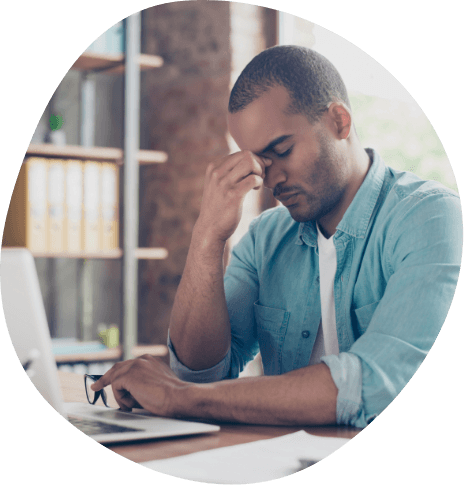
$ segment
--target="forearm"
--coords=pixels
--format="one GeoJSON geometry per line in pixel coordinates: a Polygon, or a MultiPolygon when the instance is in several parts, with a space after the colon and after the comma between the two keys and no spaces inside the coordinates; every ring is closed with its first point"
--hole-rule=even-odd
{"type": "Polygon", "coordinates": [[[177,291],[171,315],[170,328],[170,338],[178,357],[184,365],[194,370],[210,368],[223,359],[230,345],[230,325],[224,291],[223,272],[223,255],[225,243],[221,241],[208,237],[200,227],[196,226],[193,232],[192,239],[182,278],[177,291]]]}
{"type": "Polygon", "coordinates": [[[266,166],[270,165],[272,161],[258,157],[250,152],[237,152],[209,164],[206,171],[205,184],[199,218],[195,226],[183,276],[177,292],[171,316],[170,329],[171,341],[178,357],[184,365],[193,370],[203,370],[214,366],[224,358],[229,350],[231,338],[229,317],[225,298],[223,278],[223,256],[225,244],[238,226],[241,216],[243,201],[247,193],[262,186],[266,166]]]}
{"type": "Polygon", "coordinates": [[[176,401],[177,415],[186,418],[202,418],[215,420],[253,424],[282,425],[319,425],[336,423],[336,410],[338,389],[333,382],[329,368],[324,364],[306,367],[278,376],[251,377],[206,384],[196,384],[182,390],[176,401]]]}

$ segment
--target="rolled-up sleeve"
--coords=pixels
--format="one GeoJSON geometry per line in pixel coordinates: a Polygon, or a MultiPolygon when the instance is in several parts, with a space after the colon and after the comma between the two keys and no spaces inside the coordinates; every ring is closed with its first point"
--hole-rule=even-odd
{"type": "Polygon", "coordinates": [[[339,391],[337,401],[337,423],[364,427],[390,404],[411,378],[423,361],[438,335],[451,305],[458,279],[462,250],[462,219],[459,198],[441,190],[410,197],[403,201],[385,239],[385,262],[390,274],[384,295],[376,307],[366,331],[347,352],[322,358],[330,369],[332,377],[339,391]]]}
{"type": "Polygon", "coordinates": [[[367,423],[364,415],[362,403],[362,367],[360,359],[356,355],[346,352],[337,355],[322,356],[321,360],[329,367],[332,378],[338,390],[336,414],[337,420],[337,424],[344,424],[359,427],[365,427],[367,423]]]}
{"type": "Polygon", "coordinates": [[[193,370],[187,367],[179,360],[177,356],[169,335],[169,330],[167,342],[170,360],[170,366],[173,371],[181,380],[197,383],[205,383],[218,381],[224,379],[228,374],[230,367],[231,353],[230,348],[224,359],[214,366],[210,368],[202,370],[193,370]]]}

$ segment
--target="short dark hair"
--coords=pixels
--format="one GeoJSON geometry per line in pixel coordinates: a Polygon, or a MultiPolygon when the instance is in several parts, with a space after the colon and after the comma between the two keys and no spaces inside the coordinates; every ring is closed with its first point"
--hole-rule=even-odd
{"type": "Polygon", "coordinates": [[[292,100],[288,111],[293,114],[304,114],[310,122],[317,122],[326,109],[328,104],[333,101],[342,101],[351,109],[345,85],[340,75],[332,63],[320,54],[308,48],[297,46],[286,45],[272,47],[263,51],[251,60],[242,72],[233,87],[230,96],[228,110],[232,114],[244,109],[253,101],[258,98],[271,88],[279,85],[286,88],[292,100]]]}

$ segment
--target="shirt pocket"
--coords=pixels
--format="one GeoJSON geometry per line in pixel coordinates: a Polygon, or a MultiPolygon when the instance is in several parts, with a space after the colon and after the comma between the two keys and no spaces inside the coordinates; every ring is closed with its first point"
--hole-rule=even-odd
{"type": "Polygon", "coordinates": [[[290,313],[289,311],[263,306],[261,306],[258,301],[254,303],[254,313],[257,324],[257,334],[263,366],[264,375],[276,375],[281,373],[282,350],[287,330],[290,313]]]}
{"type": "Polygon", "coordinates": [[[377,307],[380,302],[380,300],[377,301],[354,310],[357,319],[360,332],[361,335],[365,333],[366,330],[369,325],[373,315],[377,307]]]}

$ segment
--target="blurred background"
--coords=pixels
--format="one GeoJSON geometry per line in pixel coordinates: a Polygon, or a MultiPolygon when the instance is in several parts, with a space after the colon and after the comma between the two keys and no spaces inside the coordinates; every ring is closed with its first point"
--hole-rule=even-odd
{"type": "MultiPolygon", "coordinates": [[[[155,258],[138,258],[136,343],[140,345],[163,346],[166,342],[171,309],[187,256],[192,230],[199,213],[203,188],[204,173],[209,162],[238,150],[227,130],[226,115],[230,89],[243,68],[259,51],[277,44],[295,44],[310,47],[324,55],[337,67],[346,82],[353,110],[356,129],[364,146],[375,148],[389,165],[397,169],[414,172],[423,178],[437,180],[457,191],[456,183],[448,160],[438,137],[420,108],[400,84],[379,64],[353,45],[326,29],[302,19],[270,9],[233,2],[171,2],[141,11],[140,52],[163,60],[160,66],[140,71],[140,149],[167,154],[165,162],[141,164],[137,197],[139,206],[138,248],[165,248],[166,256],[155,258]]],[[[121,258],[71,258],[61,254],[50,256],[39,254],[35,259],[51,333],[58,351],[69,356],[57,358],[62,369],[80,372],[102,373],[112,362],[82,359],[72,363],[72,343],[95,342],[110,348],[107,331],[112,328],[122,330],[123,315],[121,299],[123,271],[121,258]]],[[[76,146],[82,143],[82,116],[89,120],[87,142],[96,147],[124,148],[125,82],[121,74],[94,70],[72,69],[65,75],[38,124],[30,144],[38,146],[46,144],[76,146]],[[61,116],[62,124],[59,129],[50,130],[50,116],[61,116]],[[91,117],[82,107],[91,106],[91,117]]],[[[230,249],[246,231],[250,221],[262,211],[277,204],[268,190],[250,191],[246,199],[242,221],[229,242],[225,257],[226,264],[230,249]]],[[[125,54],[125,24],[122,20],[86,49],[87,57],[125,54]]],[[[124,206],[121,198],[117,209],[122,219],[124,206]]]]}

